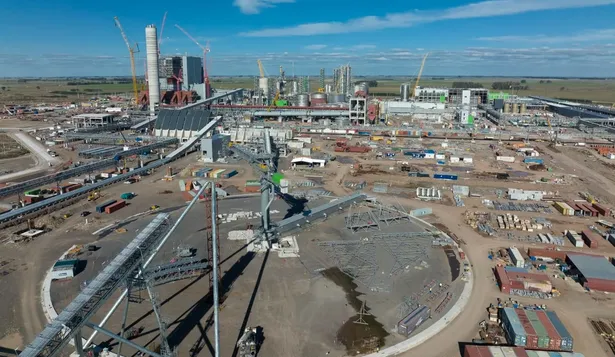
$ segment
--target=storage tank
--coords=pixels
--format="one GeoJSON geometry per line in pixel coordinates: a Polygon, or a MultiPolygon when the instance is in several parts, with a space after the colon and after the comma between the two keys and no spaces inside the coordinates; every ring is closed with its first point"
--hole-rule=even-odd
{"type": "Polygon", "coordinates": [[[515,114],[519,113],[519,103],[512,103],[511,106],[511,113],[515,114]]]}
{"type": "Polygon", "coordinates": [[[369,87],[367,83],[366,82],[362,82],[354,86],[354,95],[357,96],[367,96],[369,93],[369,87]]]}
{"type": "Polygon", "coordinates": [[[312,94],[310,99],[311,105],[319,105],[326,104],[327,102],[327,94],[325,93],[312,93],[312,94]]]}
{"type": "Polygon", "coordinates": [[[511,103],[505,103],[504,108],[504,113],[511,113],[511,103]]]}
{"type": "Polygon", "coordinates": [[[269,91],[269,85],[268,78],[264,77],[265,78],[259,78],[259,90],[260,88],[264,96],[267,96],[269,91]]]}
{"type": "Polygon", "coordinates": [[[330,103],[343,103],[347,102],[346,97],[344,94],[329,94],[328,101],[330,103]]]}
{"type": "Polygon", "coordinates": [[[407,102],[410,97],[410,85],[408,84],[402,84],[400,87],[400,97],[402,101],[407,102]]]}
{"type": "Polygon", "coordinates": [[[298,82],[294,81],[292,83],[292,94],[297,94],[299,91],[299,87],[298,82]]]}
{"type": "Polygon", "coordinates": [[[325,87],[325,92],[327,93],[331,93],[333,90],[332,85],[328,84],[326,84],[325,87]]]}
{"type": "Polygon", "coordinates": [[[527,110],[527,105],[526,103],[522,103],[520,106],[520,112],[521,114],[525,114],[527,110]]]}
{"type": "Polygon", "coordinates": [[[155,108],[160,102],[159,64],[158,42],[157,35],[157,30],[155,25],[148,25],[145,30],[146,42],[146,58],[148,75],[149,105],[150,115],[155,116],[155,108]]]}
{"type": "Polygon", "coordinates": [[[308,107],[310,103],[308,94],[298,94],[297,97],[296,106],[303,107],[308,107]]]}

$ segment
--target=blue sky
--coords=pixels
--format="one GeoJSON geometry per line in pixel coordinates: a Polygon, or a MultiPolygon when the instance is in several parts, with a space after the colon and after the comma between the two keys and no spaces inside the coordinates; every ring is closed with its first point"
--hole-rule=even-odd
{"type": "Polygon", "coordinates": [[[323,66],[330,76],[332,68],[349,63],[355,75],[416,75],[423,54],[430,52],[425,68],[426,75],[615,76],[615,0],[496,0],[486,1],[442,0],[438,1],[308,0],[222,0],[177,3],[155,0],[132,2],[126,1],[24,0],[5,2],[2,6],[3,19],[0,28],[0,76],[35,76],[130,75],[130,68],[127,49],[113,21],[114,15],[119,17],[130,41],[139,43],[142,52],[137,55],[137,70],[140,75],[144,70],[144,26],[154,23],[160,28],[164,12],[169,11],[160,50],[164,54],[186,53],[200,56],[199,48],[173,25],[178,24],[202,42],[210,40],[209,75],[258,75],[256,59],[261,58],[268,73],[277,73],[279,65],[284,66],[288,74],[311,75],[316,76],[323,66]],[[192,4],[189,10],[182,4],[192,4]]]}

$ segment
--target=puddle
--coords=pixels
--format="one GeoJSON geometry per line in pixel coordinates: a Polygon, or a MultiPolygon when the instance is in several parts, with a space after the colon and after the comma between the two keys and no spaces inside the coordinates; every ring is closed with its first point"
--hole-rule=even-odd
{"type": "MultiPolygon", "coordinates": [[[[381,324],[371,315],[363,315],[364,324],[358,324],[354,322],[360,319],[359,313],[350,318],[338,329],[336,339],[344,345],[349,354],[366,353],[373,352],[384,345],[385,339],[389,334],[381,324]]],[[[356,291],[357,286],[350,277],[343,273],[336,266],[322,271],[323,276],[330,280],[345,291],[348,304],[358,313],[360,310],[363,302],[357,298],[362,294],[356,291]]],[[[369,313],[369,305],[366,305],[366,309],[369,313]]]]}

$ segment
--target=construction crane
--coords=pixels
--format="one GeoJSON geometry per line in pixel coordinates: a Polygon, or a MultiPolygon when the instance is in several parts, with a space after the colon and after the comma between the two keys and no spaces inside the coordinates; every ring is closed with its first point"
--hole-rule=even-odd
{"type": "Polygon", "coordinates": [[[423,58],[419,71],[417,77],[415,84],[412,91],[412,97],[415,97],[416,95],[416,90],[419,84],[427,57],[428,57],[429,53],[427,53],[423,58]]]}
{"type": "Polygon", "coordinates": [[[160,47],[163,37],[163,33],[166,21],[167,15],[168,12],[165,12],[163,16],[162,22],[161,24],[160,35],[158,39],[158,56],[160,56],[160,47]]]}
{"type": "Polygon", "coordinates": [[[203,68],[205,88],[205,97],[207,98],[211,97],[211,88],[208,75],[207,66],[207,53],[210,52],[209,41],[206,44],[206,46],[203,46],[194,38],[186,31],[183,28],[176,24],[175,26],[181,31],[198,46],[203,52],[203,68]]]}
{"type": "Polygon", "coordinates": [[[135,104],[138,104],[138,93],[136,73],[135,60],[135,53],[139,53],[138,42],[133,46],[131,46],[129,41],[117,16],[114,19],[116,25],[119,29],[130,54],[131,69],[134,97],[135,104]]]}
{"type": "Polygon", "coordinates": [[[262,63],[260,59],[257,59],[257,63],[259,68],[260,76],[260,78],[265,78],[265,71],[262,63]]]}
{"type": "Polygon", "coordinates": [[[278,91],[272,101],[268,107],[268,112],[270,112],[273,107],[276,106],[276,102],[278,101],[280,96],[280,92],[278,91]]]}

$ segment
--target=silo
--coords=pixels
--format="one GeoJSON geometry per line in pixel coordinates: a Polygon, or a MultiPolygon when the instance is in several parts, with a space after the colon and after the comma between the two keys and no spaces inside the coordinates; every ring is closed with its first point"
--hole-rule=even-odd
{"type": "Polygon", "coordinates": [[[294,81],[292,83],[292,94],[297,94],[299,91],[299,87],[298,82],[294,81]]]}
{"type": "Polygon", "coordinates": [[[527,110],[527,104],[525,103],[521,103],[520,110],[520,114],[525,114],[527,110]]]}
{"type": "Polygon", "coordinates": [[[268,78],[266,77],[261,77],[263,78],[259,78],[259,90],[260,88],[264,96],[268,96],[269,90],[269,85],[268,78]]]}
{"type": "Polygon", "coordinates": [[[327,102],[327,94],[325,93],[312,93],[310,100],[312,106],[326,104],[327,102]]]}
{"type": "Polygon", "coordinates": [[[506,102],[504,106],[504,113],[511,113],[511,104],[510,102],[506,102]]]}
{"type": "Polygon", "coordinates": [[[346,97],[345,95],[341,94],[329,94],[328,101],[328,103],[343,103],[347,102],[346,97]]]}
{"type": "Polygon", "coordinates": [[[310,102],[309,101],[309,95],[307,94],[299,94],[298,96],[297,94],[297,99],[296,106],[303,107],[308,107],[310,102]]]}
{"type": "Polygon", "coordinates": [[[514,115],[515,114],[519,113],[519,103],[512,103],[511,106],[511,111],[514,115]]]}
{"type": "Polygon", "coordinates": [[[357,96],[362,96],[366,97],[369,93],[369,87],[367,83],[366,82],[362,82],[354,86],[354,95],[357,96]]]}
{"type": "Polygon", "coordinates": [[[400,94],[401,98],[400,99],[405,102],[408,101],[408,100],[410,96],[410,85],[408,84],[402,84],[400,87],[400,94]]]}
{"type": "Polygon", "coordinates": [[[155,108],[160,102],[160,89],[159,76],[158,49],[157,30],[155,25],[148,25],[145,30],[146,42],[146,57],[148,76],[149,103],[150,115],[155,116],[155,108]]]}

